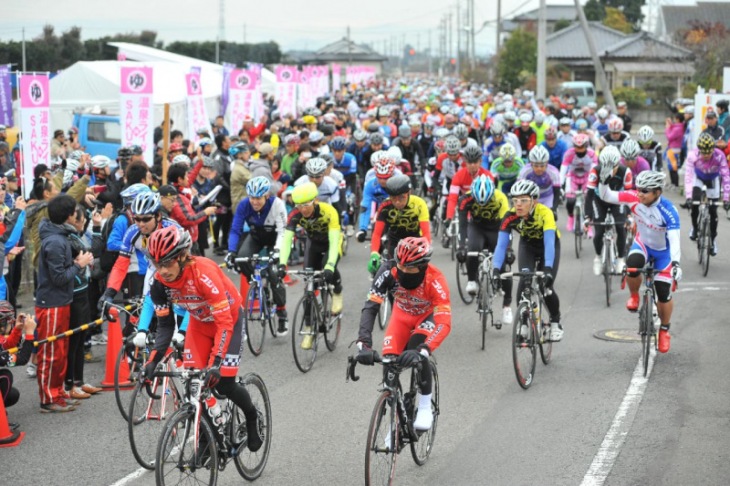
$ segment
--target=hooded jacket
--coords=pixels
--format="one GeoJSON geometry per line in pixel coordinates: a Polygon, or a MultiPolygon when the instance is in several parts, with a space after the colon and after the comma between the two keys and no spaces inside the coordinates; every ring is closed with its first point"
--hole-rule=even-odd
{"type": "Polygon", "coordinates": [[[81,267],[75,264],[72,255],[72,246],[68,239],[69,235],[75,232],[72,226],[52,224],[49,219],[45,219],[39,224],[40,247],[37,271],[38,271],[38,287],[36,291],[36,307],[51,308],[68,305],[73,301],[74,281],[75,277],[81,272],[81,267]]]}

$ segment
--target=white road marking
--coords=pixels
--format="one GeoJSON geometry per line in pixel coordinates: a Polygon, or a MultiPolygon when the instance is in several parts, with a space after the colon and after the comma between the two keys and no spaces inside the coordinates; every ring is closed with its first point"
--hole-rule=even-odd
{"type": "Polygon", "coordinates": [[[707,286],[709,287],[695,288],[678,288],[674,293],[690,292],[694,292],[701,291],[701,292],[708,291],[725,291],[729,289],[728,287],[717,287],[707,286]]]}
{"type": "Polygon", "coordinates": [[[581,483],[581,486],[598,486],[603,485],[609,475],[632,425],[646,389],[647,383],[652,371],[656,352],[652,346],[646,378],[643,374],[643,364],[640,356],[625,396],[602,443],[581,483]]]}
{"type": "Polygon", "coordinates": [[[109,486],[122,486],[128,484],[132,481],[140,477],[146,473],[150,473],[153,472],[143,468],[139,468],[139,469],[122,478],[116,482],[109,486]]]}

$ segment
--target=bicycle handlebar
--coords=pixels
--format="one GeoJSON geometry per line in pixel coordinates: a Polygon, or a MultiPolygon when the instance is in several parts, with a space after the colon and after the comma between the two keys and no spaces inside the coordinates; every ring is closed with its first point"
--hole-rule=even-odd
{"type": "Polygon", "coordinates": [[[234,263],[247,263],[249,262],[254,263],[258,263],[264,261],[269,263],[269,264],[277,262],[279,258],[275,259],[270,255],[265,257],[261,256],[257,254],[250,257],[238,257],[234,259],[234,263]]]}
{"type": "Polygon", "coordinates": [[[298,275],[315,277],[320,276],[324,274],[324,270],[314,270],[310,268],[305,268],[307,269],[299,270],[287,270],[287,273],[291,275],[298,275]]]}
{"type": "Polygon", "coordinates": [[[543,277],[546,274],[542,271],[532,272],[516,272],[512,271],[514,272],[509,272],[501,273],[500,276],[501,279],[506,279],[514,277],[531,277],[536,276],[539,278],[543,277]]]}

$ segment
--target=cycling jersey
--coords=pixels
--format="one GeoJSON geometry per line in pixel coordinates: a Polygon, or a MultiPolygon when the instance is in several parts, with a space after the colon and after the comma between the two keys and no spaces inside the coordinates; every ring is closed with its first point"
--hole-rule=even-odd
{"type": "MultiPolygon", "coordinates": [[[[367,185],[367,183],[377,178],[376,175],[375,170],[374,168],[370,168],[367,172],[364,177],[364,185],[367,185]]],[[[404,173],[399,169],[401,168],[396,167],[394,171],[393,175],[400,175],[404,173]]]]}
{"type": "Polygon", "coordinates": [[[557,200],[556,194],[559,192],[561,185],[560,173],[556,168],[550,165],[546,165],[546,170],[543,174],[538,176],[534,171],[531,165],[527,165],[522,170],[518,176],[519,180],[523,179],[530,180],[536,183],[540,191],[538,202],[550,208],[555,208],[557,200]]]}
{"type": "MultiPolygon", "coordinates": [[[[324,176],[322,182],[318,187],[318,200],[325,203],[334,204],[339,202],[339,185],[331,176],[324,176]]],[[[294,187],[310,182],[308,175],[303,175],[294,182],[294,187]]]]}
{"type": "Polygon", "coordinates": [[[542,145],[549,153],[549,165],[550,165],[559,169],[560,168],[566,153],[568,151],[568,147],[562,140],[557,140],[552,149],[547,142],[543,142],[542,145]]]}
{"type": "Polygon", "coordinates": [[[352,153],[344,152],[341,160],[338,161],[335,157],[334,168],[340,172],[344,176],[357,173],[357,159],[352,153]]]}
{"type": "Polygon", "coordinates": [[[573,147],[573,139],[577,132],[571,129],[567,133],[565,132],[559,131],[557,135],[558,141],[562,141],[566,146],[566,150],[573,147]]]}
{"type": "Polygon", "coordinates": [[[293,240],[297,227],[301,227],[305,232],[308,239],[321,243],[329,243],[327,262],[334,265],[339,254],[341,234],[340,220],[337,212],[334,207],[326,203],[319,202],[314,205],[314,211],[310,217],[305,217],[299,208],[295,208],[289,215],[280,252],[279,264],[283,265],[287,264],[293,240]]]}
{"type": "Polygon", "coordinates": [[[603,134],[600,139],[604,147],[607,146],[612,145],[619,149],[625,140],[631,138],[629,133],[625,131],[622,131],[618,139],[613,139],[610,133],[603,134]]]}
{"type": "Polygon", "coordinates": [[[587,149],[584,155],[580,156],[576,153],[575,148],[567,149],[560,168],[561,183],[565,181],[566,176],[570,175],[579,178],[585,177],[589,172],[593,165],[598,163],[596,153],[591,149],[587,149]]]}
{"type": "Polygon", "coordinates": [[[373,178],[365,182],[361,204],[361,209],[359,217],[359,229],[362,231],[367,231],[370,220],[373,202],[375,202],[376,206],[381,204],[388,196],[384,189],[379,183],[377,178],[373,178]]]}
{"type": "Polygon", "coordinates": [[[371,240],[371,252],[379,252],[383,232],[387,227],[388,244],[390,248],[394,248],[401,239],[410,236],[422,236],[431,241],[429,210],[424,200],[418,196],[410,195],[405,207],[401,210],[397,209],[391,199],[386,199],[379,207],[371,240]]]}
{"type": "Polygon", "coordinates": [[[469,191],[474,178],[484,174],[494,181],[494,177],[491,172],[479,167],[477,172],[474,177],[469,173],[468,169],[465,167],[460,169],[453,177],[449,191],[446,218],[448,219],[452,219],[458,202],[458,197],[461,192],[465,193],[469,191]]]}
{"type": "MultiPolygon", "coordinates": [[[[723,201],[726,202],[730,200],[730,172],[728,168],[728,161],[723,152],[718,149],[714,149],[712,156],[707,160],[703,159],[697,148],[689,153],[684,167],[685,173],[685,194],[689,197],[692,193],[692,188],[699,183],[703,183],[709,186],[714,184],[714,179],[721,178],[722,184],[723,201]]],[[[719,194],[715,196],[708,193],[708,197],[719,199],[719,194]]]]}
{"type": "MultiPolygon", "coordinates": [[[[494,161],[499,158],[499,154],[501,147],[507,143],[506,137],[503,137],[502,142],[495,142],[493,138],[489,138],[485,143],[483,148],[482,165],[485,169],[489,169],[494,161]]],[[[521,147],[519,150],[521,151],[521,147]]]]}
{"type": "Polygon", "coordinates": [[[461,245],[465,244],[467,236],[467,226],[470,224],[478,226],[487,230],[491,230],[495,231],[499,230],[502,220],[509,209],[509,202],[505,194],[499,190],[495,190],[491,199],[484,205],[478,204],[470,192],[461,197],[459,204],[459,221],[461,245]],[[466,217],[471,213],[471,220],[466,217]]]}
{"type": "Polygon", "coordinates": [[[662,164],[662,146],[659,142],[652,140],[648,147],[645,150],[643,147],[639,155],[645,159],[649,164],[652,170],[661,170],[662,164]]]}
{"type": "Polygon", "coordinates": [[[536,135],[536,144],[542,144],[545,139],[545,132],[550,125],[545,121],[538,126],[536,122],[532,121],[530,124],[530,128],[533,130],[536,135]]]}
{"type": "Polygon", "coordinates": [[[265,245],[280,249],[287,218],[285,203],[275,196],[269,196],[260,211],[255,211],[252,206],[248,197],[242,200],[237,207],[229,235],[228,252],[237,252],[241,236],[244,232],[244,226],[248,227],[251,237],[265,243],[265,245]]]}
{"type": "Polygon", "coordinates": [[[520,143],[520,149],[517,154],[521,154],[523,157],[527,157],[530,151],[536,144],[536,134],[532,129],[528,127],[527,130],[524,130],[520,127],[514,129],[513,133],[515,134],[518,139],[520,143]]]}
{"type": "Polygon", "coordinates": [[[519,217],[513,207],[502,220],[497,248],[495,251],[494,268],[501,268],[504,262],[511,231],[515,230],[521,237],[520,242],[536,250],[544,249],[544,267],[552,267],[555,259],[555,243],[560,237],[560,233],[557,228],[552,210],[543,204],[537,203],[527,218],[519,217]]]}
{"type": "Polygon", "coordinates": [[[515,158],[509,167],[506,166],[504,159],[500,157],[493,161],[490,171],[497,179],[498,183],[497,189],[507,192],[515,180],[517,180],[519,174],[525,165],[524,161],[520,158],[515,158]]]}
{"type": "MultiPolygon", "coordinates": [[[[633,167],[629,167],[632,172],[633,176],[638,176],[642,172],[649,170],[651,170],[650,164],[643,158],[641,156],[637,157],[636,162],[633,167]]],[[[621,165],[628,167],[628,166],[623,156],[621,160],[621,165]]]]}
{"type": "MultiPolygon", "coordinates": [[[[137,325],[137,332],[141,331],[148,332],[155,312],[151,296],[149,294],[144,297],[137,325]]],[[[179,327],[179,332],[185,332],[189,321],[189,314],[184,309],[177,305],[173,305],[173,312],[178,316],[182,317],[183,319],[179,327]]]]}
{"type": "Polygon", "coordinates": [[[460,168],[465,166],[466,161],[463,156],[460,152],[456,161],[452,161],[446,153],[444,152],[437,157],[435,169],[440,172],[441,171],[447,172],[447,166],[446,164],[450,163],[451,167],[455,167],[455,171],[460,168]]]}

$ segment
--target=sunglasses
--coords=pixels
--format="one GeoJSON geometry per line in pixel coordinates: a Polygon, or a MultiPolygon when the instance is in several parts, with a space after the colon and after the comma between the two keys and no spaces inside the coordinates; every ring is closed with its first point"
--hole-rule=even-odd
{"type": "Polygon", "coordinates": [[[639,193],[646,194],[653,193],[654,189],[640,188],[638,190],[639,193]]]}
{"type": "Polygon", "coordinates": [[[157,263],[157,267],[166,269],[172,267],[177,261],[177,259],[173,259],[166,261],[157,263]]]}
{"type": "Polygon", "coordinates": [[[532,202],[532,198],[514,198],[512,202],[516,205],[528,204],[532,202]]]}
{"type": "Polygon", "coordinates": [[[147,223],[154,219],[154,216],[148,216],[144,217],[135,217],[133,218],[135,222],[140,223],[147,223]]]}
{"type": "Polygon", "coordinates": [[[313,179],[318,180],[323,178],[324,176],[322,175],[318,175],[320,176],[309,176],[310,179],[313,179]]]}
{"type": "Polygon", "coordinates": [[[311,202],[296,204],[296,206],[294,207],[301,208],[307,207],[311,207],[314,205],[314,201],[309,201],[311,202]]]}

